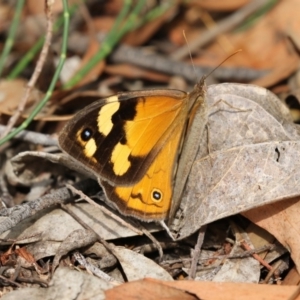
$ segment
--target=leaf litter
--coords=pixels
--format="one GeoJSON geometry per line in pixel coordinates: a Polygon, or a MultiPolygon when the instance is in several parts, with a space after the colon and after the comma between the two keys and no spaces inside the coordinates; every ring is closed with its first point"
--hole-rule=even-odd
{"type": "MultiPolygon", "coordinates": [[[[137,294],[148,300],[155,289],[169,296],[184,299],[252,299],[255,292],[255,299],[287,299],[296,289],[299,266],[298,226],[299,168],[299,127],[293,123],[288,108],[273,94],[265,89],[250,85],[250,81],[275,91],[293,92],[296,87],[289,81],[298,67],[299,56],[293,41],[300,30],[297,13],[298,0],[273,1],[263,14],[256,16],[252,22],[245,20],[225,32],[221,31],[200,47],[192,49],[195,67],[213,67],[234,51],[241,48],[243,52],[224,62],[218,72],[224,70],[224,81],[240,82],[242,77],[234,77],[242,70],[258,76],[240,85],[231,83],[208,86],[206,99],[209,110],[208,123],[187,183],[177,218],[169,227],[179,240],[173,242],[157,224],[140,224],[135,220],[127,220],[138,227],[145,226],[160,244],[165,254],[159,258],[154,243],[144,236],[139,236],[101,211],[84,202],[67,205],[82,219],[80,223],[59,207],[55,207],[44,194],[84,177],[64,167],[77,168],[62,158],[52,158],[58,153],[56,149],[34,144],[35,136],[28,141],[12,141],[2,152],[2,173],[0,181],[3,200],[12,198],[1,211],[2,265],[13,262],[8,270],[3,273],[11,287],[1,289],[4,300],[28,294],[33,299],[60,297],[70,300],[75,294],[88,299],[114,299],[126,292],[129,298],[137,294]],[[208,224],[197,268],[195,281],[177,280],[188,278],[199,227],[208,224]],[[28,282],[34,277],[40,277],[38,284],[51,283],[48,289],[25,288],[24,275],[28,282]],[[117,282],[128,282],[118,287],[98,276],[97,268],[105,272],[117,282]],[[281,278],[283,273],[294,286],[287,288],[281,278]],[[83,264],[79,264],[77,250],[87,261],[83,264]],[[255,284],[245,286],[242,282],[267,283],[263,286],[255,284]],[[24,152],[29,150],[42,151],[41,155],[24,152]],[[15,254],[30,264],[13,259],[15,254]],[[171,287],[161,280],[171,281],[176,279],[171,287]],[[76,268],[88,269],[87,273],[76,271],[76,268]],[[22,286],[20,290],[11,291],[17,284],[22,286]],[[16,206],[21,200],[30,202],[16,206]],[[94,229],[96,236],[85,226],[94,229]],[[23,271],[23,276],[18,269],[19,263],[23,271]],[[109,241],[109,246],[103,247],[105,241],[109,241]],[[144,280],[147,276],[157,280],[144,280]],[[214,281],[227,283],[215,285],[214,281]]],[[[216,2],[194,1],[187,3],[175,2],[160,15],[128,33],[119,44],[124,43],[141,53],[146,50],[150,53],[147,69],[139,64],[138,53],[134,64],[121,50],[117,61],[107,59],[95,64],[95,68],[67,93],[62,88],[63,78],[56,88],[55,94],[30,128],[31,132],[48,134],[53,141],[65,118],[88,101],[82,95],[87,91],[95,91],[101,86],[100,98],[136,85],[140,88],[167,87],[164,83],[173,82],[171,65],[168,59],[186,43],[182,37],[183,28],[189,42],[200,38],[206,32],[247,7],[251,1],[237,0],[216,2]],[[165,58],[158,66],[154,63],[156,55],[165,58]],[[73,92],[76,96],[65,101],[73,92]]],[[[83,67],[102,46],[98,33],[109,32],[123,5],[123,1],[115,0],[102,5],[86,4],[84,14],[70,17],[74,23],[69,35],[70,46],[67,60],[76,56],[77,61],[71,73],[83,67]]],[[[37,32],[30,24],[39,20],[44,9],[28,1],[23,26],[18,33],[22,40],[16,39],[3,74],[7,76],[17,60],[32,46],[33,40],[44,32],[37,32]]],[[[1,124],[6,125],[8,116],[14,113],[22,95],[19,81],[26,82],[34,67],[29,64],[17,78],[11,80],[9,85],[3,80],[0,86],[4,101],[0,101],[1,124]]],[[[45,92],[49,77],[41,76],[22,116],[26,117],[45,92]]],[[[6,13],[13,7],[10,1],[0,6],[8,25],[13,15],[6,13]]],[[[52,77],[55,60],[51,55],[44,67],[52,77]]],[[[62,11],[62,5],[52,7],[54,15],[62,11]]],[[[5,34],[9,27],[1,25],[0,31],[5,34]]],[[[51,46],[57,48],[58,43],[54,38],[51,46]]],[[[105,201],[102,193],[96,197],[105,201]]],[[[149,0],[147,9],[153,9],[149,0]]]]}

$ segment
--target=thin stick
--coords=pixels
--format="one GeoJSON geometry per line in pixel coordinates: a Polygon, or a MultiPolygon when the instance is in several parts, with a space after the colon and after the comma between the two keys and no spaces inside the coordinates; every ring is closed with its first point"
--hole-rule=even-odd
{"type": "Polygon", "coordinates": [[[200,229],[198,234],[197,243],[194,249],[192,257],[192,262],[189,274],[189,279],[192,280],[196,277],[197,264],[200,257],[201,249],[203,243],[207,225],[203,225],[200,229]]]}
{"type": "Polygon", "coordinates": [[[159,257],[160,261],[162,260],[163,256],[163,250],[161,245],[155,237],[146,229],[142,229],[143,233],[151,240],[157,249],[159,253],[159,257]]]}
{"type": "Polygon", "coordinates": [[[63,66],[66,59],[67,42],[68,38],[69,24],[69,18],[70,18],[68,6],[68,0],[62,0],[64,8],[64,23],[63,38],[61,50],[60,59],[54,75],[52,79],[46,94],[44,98],[40,101],[28,118],[18,127],[5,136],[4,138],[0,139],[0,146],[2,145],[14,137],[28,126],[35,117],[41,110],[49,100],[52,94],[59,77],[61,71],[63,66]]]}
{"type": "Polygon", "coordinates": [[[121,284],[122,283],[115,280],[115,279],[104,272],[86,260],[84,256],[78,252],[75,252],[73,256],[78,262],[78,263],[86,268],[86,270],[90,271],[91,273],[104,280],[111,283],[116,286],[121,284]]]}
{"type": "Polygon", "coordinates": [[[92,205],[97,207],[103,212],[110,217],[120,223],[120,224],[125,226],[131,230],[139,235],[143,235],[143,232],[134,227],[130,224],[126,222],[122,219],[114,214],[104,207],[96,203],[90,198],[79,190],[73,187],[72,185],[66,184],[66,187],[72,191],[73,193],[78,194],[81,198],[85,200],[92,205]]]}
{"type": "Polygon", "coordinates": [[[14,281],[13,281],[9,279],[4,276],[0,275],[0,278],[5,282],[7,282],[20,288],[23,286],[19,284],[14,281]]]}
{"type": "Polygon", "coordinates": [[[32,74],[31,78],[27,84],[25,91],[16,111],[11,117],[8,123],[5,131],[1,134],[1,138],[7,135],[7,134],[13,127],[21,115],[25,108],[30,95],[30,93],[34,86],[41,73],[43,67],[50,47],[53,31],[52,32],[53,25],[52,6],[54,2],[50,0],[47,0],[45,6],[46,4],[46,13],[47,25],[45,41],[43,47],[39,56],[38,61],[33,74],[32,74]]]}
{"type": "MultiPolygon", "coordinates": [[[[58,146],[57,139],[56,139],[50,135],[41,133],[39,133],[32,131],[23,130],[23,131],[15,136],[14,139],[16,139],[32,143],[33,144],[48,146],[58,146]]],[[[6,128],[6,126],[2,125],[0,125],[0,135],[6,128]]]]}
{"type": "MultiPolygon", "coordinates": [[[[262,265],[268,269],[270,271],[274,268],[270,265],[257,254],[255,253],[252,254],[253,258],[254,258],[259,261],[261,265],[262,265]]],[[[252,250],[248,244],[244,241],[241,241],[240,243],[243,248],[248,251],[252,250]]]]}
{"type": "Polygon", "coordinates": [[[254,1],[250,1],[249,4],[243,7],[231,15],[227,18],[221,21],[214,27],[202,34],[200,38],[192,41],[189,46],[184,46],[182,47],[171,55],[172,58],[178,60],[182,59],[188,55],[189,51],[194,52],[202,47],[214,39],[219,34],[227,32],[232,29],[245,20],[245,18],[251,15],[251,14],[265,5],[266,5],[269,0],[256,0],[254,1]]]}
{"type": "Polygon", "coordinates": [[[0,61],[0,76],[2,74],[5,62],[8,55],[13,45],[14,40],[17,28],[19,22],[22,9],[24,5],[25,0],[19,0],[16,5],[15,12],[13,19],[11,23],[10,29],[3,49],[1,54],[0,61]]]}

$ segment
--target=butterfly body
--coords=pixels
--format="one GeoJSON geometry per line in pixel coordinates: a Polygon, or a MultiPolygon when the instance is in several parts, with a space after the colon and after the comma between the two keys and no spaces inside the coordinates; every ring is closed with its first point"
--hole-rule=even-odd
{"type": "MultiPolygon", "coordinates": [[[[180,190],[177,194],[181,193],[186,179],[178,180],[178,170],[189,170],[191,162],[188,151],[184,150],[194,116],[198,109],[204,102],[204,96],[203,81],[201,81],[190,94],[177,90],[147,90],[121,93],[95,102],[83,109],[70,120],[60,134],[59,143],[62,150],[71,156],[94,174],[103,188],[107,197],[123,214],[133,216],[145,221],[162,220],[168,217],[171,209],[175,182],[179,182],[180,190]],[[182,150],[187,159],[182,159],[182,150]],[[186,164],[180,167],[181,159],[186,164]]],[[[195,148],[192,155],[195,155],[195,148]]]]}

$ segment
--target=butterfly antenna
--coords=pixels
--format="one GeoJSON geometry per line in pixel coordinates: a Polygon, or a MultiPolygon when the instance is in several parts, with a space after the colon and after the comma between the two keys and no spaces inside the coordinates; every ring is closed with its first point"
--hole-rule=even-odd
{"type": "MultiPolygon", "coordinates": [[[[222,61],[206,75],[202,76],[205,78],[209,77],[215,70],[219,68],[222,64],[233,56],[242,51],[242,49],[238,49],[238,50],[231,54],[222,61]]],[[[191,60],[195,75],[195,76],[197,80],[197,74],[193,60],[189,45],[184,29],[183,31],[183,35],[185,40],[188,47],[188,49],[189,55],[191,60]]]]}
{"type": "Polygon", "coordinates": [[[189,44],[187,38],[185,34],[185,32],[183,29],[183,35],[187,45],[189,54],[192,64],[194,72],[196,79],[197,80],[198,80],[197,77],[197,75],[195,67],[193,60],[191,51],[190,50],[189,44]]]}
{"type": "Polygon", "coordinates": [[[206,78],[210,76],[215,70],[219,68],[222,64],[233,56],[242,51],[242,49],[238,49],[238,50],[231,54],[222,61],[206,75],[205,76],[206,78]]]}

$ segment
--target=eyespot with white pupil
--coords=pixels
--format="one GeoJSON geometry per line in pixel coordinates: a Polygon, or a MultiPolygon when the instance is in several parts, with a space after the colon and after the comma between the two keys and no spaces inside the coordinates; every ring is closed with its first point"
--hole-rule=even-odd
{"type": "Polygon", "coordinates": [[[152,200],[156,202],[160,202],[162,199],[162,192],[160,190],[154,189],[152,192],[152,200]]]}
{"type": "Polygon", "coordinates": [[[92,130],[88,128],[85,128],[81,133],[81,137],[82,141],[85,141],[86,142],[91,139],[92,135],[92,130]]]}

